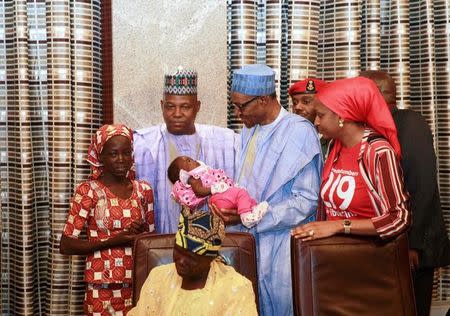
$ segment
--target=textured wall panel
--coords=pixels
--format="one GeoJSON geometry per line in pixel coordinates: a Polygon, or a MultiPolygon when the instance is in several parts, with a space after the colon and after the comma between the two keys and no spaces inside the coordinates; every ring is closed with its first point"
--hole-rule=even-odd
{"type": "Polygon", "coordinates": [[[375,70],[380,69],[380,0],[369,0],[363,2],[362,7],[361,32],[361,69],[368,70],[375,70]]]}
{"type": "Polygon", "coordinates": [[[337,1],[328,1],[321,1],[320,16],[318,64],[318,72],[323,79],[328,80],[332,80],[349,77],[353,77],[358,75],[360,68],[360,42],[361,24],[360,20],[361,12],[361,2],[356,0],[346,1],[341,0],[337,1]]]}
{"type": "Polygon", "coordinates": [[[403,0],[381,0],[381,17],[380,21],[381,33],[381,68],[387,71],[396,79],[397,85],[397,104],[399,108],[409,108],[410,78],[410,66],[409,62],[410,58],[409,45],[409,1],[403,0]]]}
{"type": "MultiPolygon", "coordinates": [[[[433,3],[433,11],[434,19],[433,23],[434,29],[434,41],[435,49],[434,53],[435,71],[434,85],[435,85],[435,104],[434,106],[436,115],[435,138],[435,142],[437,139],[437,149],[439,169],[439,180],[442,206],[445,220],[447,227],[447,232],[450,232],[450,114],[450,21],[450,2],[447,0],[435,0],[433,3]]],[[[434,300],[446,301],[450,301],[450,268],[448,267],[441,270],[441,277],[437,285],[437,295],[434,300]]]]}
{"type": "Polygon", "coordinates": [[[273,0],[269,1],[266,1],[265,7],[266,29],[265,45],[266,49],[266,58],[265,63],[275,71],[275,76],[276,92],[282,106],[287,107],[288,99],[287,91],[289,82],[288,79],[287,36],[288,16],[288,5],[287,1],[277,0],[273,0]]]}
{"type": "Polygon", "coordinates": [[[113,12],[113,33],[114,121],[125,123],[134,128],[142,128],[162,122],[160,103],[162,97],[163,79],[165,73],[174,72],[179,65],[197,70],[198,74],[199,97],[203,104],[196,122],[226,126],[227,80],[227,55],[226,1],[205,1],[197,0],[157,1],[153,0],[125,1],[114,0],[112,4],[113,12]]]}
{"type": "MultiPolygon", "coordinates": [[[[228,0],[227,11],[228,23],[228,56],[227,61],[229,73],[228,74],[228,96],[231,86],[232,72],[242,67],[243,65],[256,63],[257,55],[257,1],[248,1],[228,0]]],[[[230,98],[228,98],[227,119],[227,126],[235,130],[239,130],[243,125],[234,113],[234,108],[230,102],[230,98]]]]}
{"type": "Polygon", "coordinates": [[[317,65],[317,51],[318,43],[320,0],[312,1],[290,1],[289,8],[289,59],[289,85],[297,81],[302,80],[308,77],[316,77],[317,65]]]}
{"type": "Polygon", "coordinates": [[[102,119],[101,107],[100,8],[100,1],[4,1],[0,2],[0,160],[2,210],[1,235],[2,315],[81,315],[85,284],[81,281],[85,258],[61,256],[59,252],[59,241],[75,183],[85,179],[88,173],[87,163],[83,161],[91,135],[98,127],[102,119]]]}

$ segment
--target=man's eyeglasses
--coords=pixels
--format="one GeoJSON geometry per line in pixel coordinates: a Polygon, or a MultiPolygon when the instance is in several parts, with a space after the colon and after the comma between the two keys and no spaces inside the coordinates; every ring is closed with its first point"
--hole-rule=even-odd
{"type": "Polygon", "coordinates": [[[233,104],[237,109],[241,111],[252,102],[261,96],[256,96],[254,97],[248,101],[242,104],[238,105],[239,104],[234,104],[233,102],[233,104]]]}

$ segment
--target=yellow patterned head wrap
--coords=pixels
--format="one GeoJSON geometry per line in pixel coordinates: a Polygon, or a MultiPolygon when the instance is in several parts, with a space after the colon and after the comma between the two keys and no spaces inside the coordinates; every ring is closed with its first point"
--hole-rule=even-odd
{"type": "Polygon", "coordinates": [[[177,245],[194,253],[201,255],[216,257],[221,246],[225,235],[225,226],[221,218],[210,213],[196,210],[191,212],[190,208],[183,206],[180,215],[180,219],[176,236],[176,243],[177,245]]]}

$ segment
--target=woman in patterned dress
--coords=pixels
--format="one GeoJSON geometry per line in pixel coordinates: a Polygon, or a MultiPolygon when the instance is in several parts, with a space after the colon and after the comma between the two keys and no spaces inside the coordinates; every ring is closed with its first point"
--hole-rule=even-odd
{"type": "Polygon", "coordinates": [[[125,315],[132,306],[132,289],[131,285],[132,277],[132,245],[135,238],[140,234],[146,231],[154,232],[153,197],[152,189],[148,183],[135,180],[135,172],[133,156],[133,132],[124,125],[104,125],[94,134],[89,148],[87,161],[91,164],[91,174],[89,179],[78,186],[72,199],[66,224],[61,238],[60,253],[68,255],[87,255],[84,279],[87,284],[87,288],[84,303],[84,310],[86,315],[125,315]],[[87,230],[87,240],[78,238],[85,225],[87,230]]]}

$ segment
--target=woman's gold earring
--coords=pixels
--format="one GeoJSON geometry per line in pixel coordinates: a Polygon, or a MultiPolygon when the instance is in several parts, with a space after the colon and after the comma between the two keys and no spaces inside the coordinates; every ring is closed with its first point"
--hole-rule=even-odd
{"type": "Polygon", "coordinates": [[[343,120],[339,120],[339,123],[338,124],[341,129],[344,125],[343,123],[345,122],[343,120]]]}

